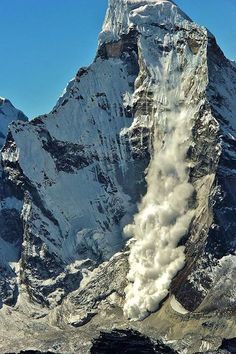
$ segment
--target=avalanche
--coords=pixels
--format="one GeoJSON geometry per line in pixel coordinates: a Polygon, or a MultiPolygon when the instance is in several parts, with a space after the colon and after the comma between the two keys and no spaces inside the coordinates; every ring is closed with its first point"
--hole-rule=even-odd
{"type": "MultiPolygon", "coordinates": [[[[205,38],[206,33],[202,30],[198,53],[193,53],[187,46],[181,34],[170,35],[161,29],[153,33],[147,23],[151,23],[150,16],[154,16],[147,7],[140,7],[132,14],[132,18],[138,26],[139,31],[143,32],[143,37],[140,43],[140,52],[144,53],[142,59],[150,74],[139,90],[151,93],[153,102],[152,112],[147,112],[145,119],[153,124],[153,133],[151,151],[151,160],[146,178],[147,186],[147,194],[143,197],[133,224],[127,225],[124,230],[125,235],[133,238],[129,259],[130,269],[128,276],[129,285],[126,289],[126,302],[124,308],[124,312],[127,317],[135,320],[142,319],[152,312],[158,309],[160,303],[168,294],[170,285],[175,275],[185,264],[185,247],[180,245],[181,239],[187,234],[194,215],[194,187],[189,181],[189,173],[190,163],[187,157],[188,152],[192,145],[192,128],[194,124],[194,119],[202,104],[201,93],[205,90],[207,83],[207,77],[203,74],[199,82],[193,80],[196,71],[204,71],[204,62],[206,46],[205,38]],[[162,42],[168,50],[160,52],[152,47],[151,41],[162,42]],[[182,51],[186,56],[186,61],[183,65],[183,56],[176,49],[176,43],[182,41],[182,51]],[[181,68],[185,64],[185,73],[183,74],[181,68]],[[188,98],[184,97],[188,91],[188,98]]],[[[168,3],[171,13],[172,25],[176,24],[176,17],[180,15],[176,10],[174,6],[168,3]]],[[[156,2],[155,9],[159,14],[159,8],[163,3],[156,2]]],[[[186,24],[184,16],[181,22],[190,27],[191,23],[186,24]]],[[[145,118],[140,116],[135,119],[140,120],[145,118]]],[[[169,21],[166,16],[165,21],[169,21]]]]}

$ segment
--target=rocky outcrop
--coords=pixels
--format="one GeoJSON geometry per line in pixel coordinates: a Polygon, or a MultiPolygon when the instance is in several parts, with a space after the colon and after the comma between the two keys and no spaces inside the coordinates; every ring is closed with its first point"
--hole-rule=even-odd
{"type": "MultiPolygon", "coordinates": [[[[234,338],[230,339],[223,339],[222,344],[217,351],[209,351],[202,354],[232,354],[236,353],[236,339],[234,338]]],[[[195,354],[199,354],[201,353],[197,353],[195,354]]]]}
{"type": "Polygon", "coordinates": [[[176,352],[170,348],[163,344],[159,343],[152,342],[148,337],[143,336],[139,333],[135,331],[118,331],[115,330],[110,333],[101,333],[100,337],[94,341],[93,345],[91,349],[91,354],[108,354],[112,353],[117,354],[134,353],[153,354],[157,353],[164,354],[175,354],[176,352]]]}
{"type": "Polygon", "coordinates": [[[236,338],[231,338],[233,339],[225,339],[222,341],[222,345],[221,346],[219,349],[224,350],[222,349],[227,350],[231,353],[235,353],[236,351],[236,338]]]}

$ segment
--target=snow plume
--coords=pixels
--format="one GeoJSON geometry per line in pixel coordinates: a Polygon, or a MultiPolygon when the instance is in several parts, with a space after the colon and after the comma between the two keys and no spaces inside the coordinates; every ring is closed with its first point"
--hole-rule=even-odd
{"type": "Polygon", "coordinates": [[[131,244],[131,251],[129,259],[130,269],[128,276],[129,284],[126,290],[126,300],[124,308],[124,313],[128,318],[136,320],[145,318],[149,313],[157,310],[161,301],[167,296],[172,279],[185,264],[185,258],[184,247],[179,245],[180,240],[187,234],[194,212],[190,206],[190,201],[194,191],[193,187],[189,182],[189,172],[187,158],[187,152],[191,144],[191,124],[194,112],[185,105],[181,87],[177,88],[173,83],[167,86],[167,82],[170,82],[170,77],[166,77],[154,90],[156,96],[153,102],[158,102],[156,112],[150,117],[154,123],[153,154],[147,176],[147,193],[140,204],[138,213],[134,218],[134,223],[125,227],[126,236],[135,238],[131,244]]]}

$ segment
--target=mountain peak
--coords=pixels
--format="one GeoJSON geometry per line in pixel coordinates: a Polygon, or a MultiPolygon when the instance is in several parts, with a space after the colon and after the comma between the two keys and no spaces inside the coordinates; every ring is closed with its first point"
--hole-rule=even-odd
{"type": "Polygon", "coordinates": [[[27,121],[28,119],[23,113],[23,112],[15,108],[11,101],[5,98],[1,97],[0,98],[0,149],[3,145],[7,134],[9,124],[16,120],[18,120],[27,121]]]}
{"type": "Polygon", "coordinates": [[[16,108],[14,106],[9,99],[5,98],[0,96],[0,106],[2,106],[7,105],[16,108]]]}
{"type": "Polygon", "coordinates": [[[119,40],[122,34],[127,34],[131,29],[136,28],[141,33],[145,34],[150,33],[151,27],[160,25],[162,26],[166,25],[167,29],[186,20],[192,22],[190,18],[183,12],[179,8],[173,1],[169,0],[110,0],[105,20],[102,31],[100,35],[100,44],[119,40]]]}
{"type": "Polygon", "coordinates": [[[6,99],[0,96],[0,106],[4,104],[6,100],[6,99]]]}
{"type": "MultiPolygon", "coordinates": [[[[236,69],[225,59],[215,40],[205,29],[191,21],[173,2],[164,0],[109,0],[109,7],[101,36],[101,43],[94,61],[89,67],[80,69],[52,111],[29,122],[17,122],[12,124],[0,157],[0,324],[0,353],[27,351],[33,347],[44,351],[97,353],[98,346],[93,346],[102,331],[106,332],[105,344],[119,341],[119,347],[131,342],[135,351],[144,352],[139,336],[132,333],[114,333],[114,328],[136,328],[143,335],[150,335],[152,340],[162,338],[180,352],[186,348],[188,354],[215,350],[224,338],[236,338],[235,313],[236,231],[236,144],[236,69]]],[[[9,122],[19,117],[16,109],[3,98],[0,110],[0,145],[5,142],[9,122]]],[[[101,353],[112,352],[111,347],[99,345],[101,353]]],[[[154,350],[170,353],[162,345],[154,350]]]]}

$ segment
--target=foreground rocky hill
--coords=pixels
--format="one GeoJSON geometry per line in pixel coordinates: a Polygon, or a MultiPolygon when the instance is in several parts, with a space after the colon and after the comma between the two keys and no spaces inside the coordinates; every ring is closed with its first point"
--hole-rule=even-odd
{"type": "Polygon", "coordinates": [[[134,330],[153,341],[163,340],[171,348],[180,353],[204,352],[220,348],[223,339],[236,337],[235,316],[235,274],[236,270],[235,237],[236,120],[236,68],[222,53],[213,35],[190,20],[171,0],[110,0],[108,11],[100,37],[96,58],[89,67],[80,69],[51,113],[27,122],[24,118],[11,124],[1,155],[1,226],[0,230],[2,271],[0,282],[1,307],[0,314],[0,349],[3,353],[30,350],[75,353],[89,353],[92,347],[92,340],[99,337],[101,331],[110,333],[114,330],[134,330]]]}

